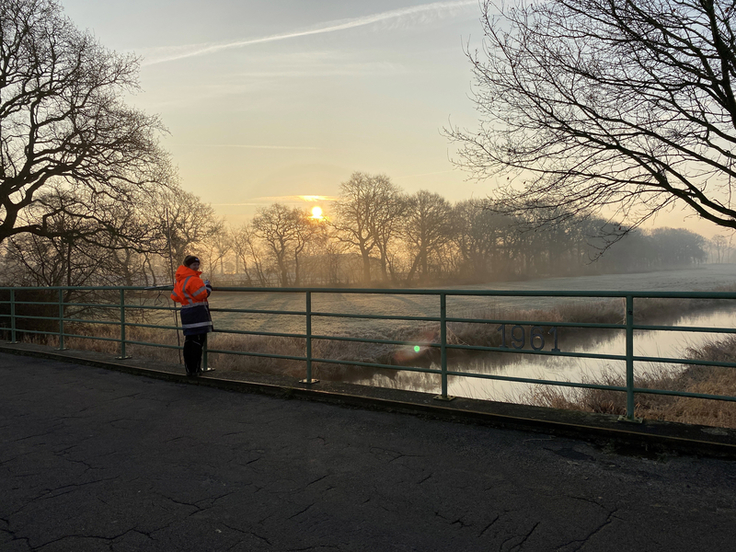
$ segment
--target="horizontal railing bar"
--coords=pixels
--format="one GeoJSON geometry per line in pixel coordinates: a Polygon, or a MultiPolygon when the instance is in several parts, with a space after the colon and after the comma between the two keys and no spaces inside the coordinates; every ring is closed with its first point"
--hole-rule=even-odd
{"type": "MultiPolygon", "coordinates": [[[[178,326],[167,326],[151,324],[146,324],[130,322],[126,321],[125,325],[128,327],[137,327],[158,329],[171,330],[181,330],[182,328],[178,326]]],[[[119,325],[119,321],[117,324],[119,325]]],[[[128,340],[125,341],[128,342],[128,340]]]]}
{"type": "Polygon", "coordinates": [[[673,396],[678,396],[688,398],[693,398],[736,402],[736,397],[730,396],[686,392],[684,391],[665,390],[645,388],[637,388],[635,387],[633,391],[636,393],[640,393],[673,396]]]}
{"type": "MultiPolygon", "coordinates": [[[[94,336],[81,335],[77,334],[72,334],[64,333],[64,338],[74,338],[87,339],[103,341],[116,342],[120,342],[120,338],[110,338],[94,336]]],[[[58,335],[58,332],[54,334],[54,335],[58,335]]]]}
{"type": "MultiPolygon", "coordinates": [[[[135,305],[130,304],[126,304],[122,306],[127,309],[152,310],[180,311],[180,307],[170,306],[165,307],[163,306],[135,305]]],[[[117,305],[118,309],[121,305],[117,305]]]]}
{"type": "MultiPolygon", "coordinates": [[[[63,322],[75,322],[79,324],[106,324],[109,326],[119,326],[120,322],[117,320],[85,320],[81,318],[65,318],[63,322]]],[[[58,318],[53,318],[50,320],[58,320],[58,318]]]]}
{"type": "MultiPolygon", "coordinates": [[[[216,286],[216,291],[227,292],[274,293],[284,293],[289,294],[310,292],[314,294],[356,294],[411,295],[482,296],[517,297],[536,297],[545,296],[549,297],[614,298],[624,298],[628,296],[635,298],[654,298],[715,299],[732,300],[736,299],[736,292],[694,292],[672,291],[614,291],[592,290],[575,292],[555,290],[456,290],[420,289],[332,288],[309,287],[299,288],[277,288],[216,286]]],[[[94,291],[170,291],[174,287],[170,285],[156,287],[144,286],[53,286],[43,287],[44,290],[94,291]]],[[[38,290],[39,286],[0,287],[0,291],[12,289],[16,291],[38,290]]]]}
{"type": "Polygon", "coordinates": [[[310,316],[315,317],[349,318],[358,319],[367,319],[390,320],[413,321],[421,321],[438,322],[442,320],[438,317],[428,317],[406,316],[384,315],[361,315],[342,313],[334,313],[312,312],[310,316]]]}
{"type": "Polygon", "coordinates": [[[732,368],[736,368],[736,363],[721,362],[713,361],[689,359],[684,358],[682,359],[662,357],[656,357],[634,356],[633,359],[636,362],[652,362],[654,363],[659,362],[671,364],[686,364],[693,365],[708,366],[732,368]]]}
{"type": "Polygon", "coordinates": [[[14,317],[18,320],[38,320],[55,321],[59,321],[59,316],[51,317],[40,316],[28,315],[23,315],[16,313],[14,317]]]}
{"type": "Polygon", "coordinates": [[[370,363],[358,361],[353,361],[333,359],[312,358],[312,362],[315,363],[341,364],[352,365],[364,367],[388,369],[398,371],[407,371],[440,375],[442,371],[438,370],[426,369],[415,367],[408,367],[396,365],[390,365],[375,363],[370,363]]]}
{"type": "MultiPolygon", "coordinates": [[[[93,324],[112,325],[120,325],[120,321],[90,320],[71,318],[64,318],[64,322],[83,323],[93,324]]],[[[57,318],[50,320],[59,320],[57,318]]]]}
{"type": "Polygon", "coordinates": [[[257,288],[223,287],[217,286],[215,291],[232,292],[278,293],[304,293],[308,291],[313,294],[364,294],[397,295],[438,295],[443,294],[447,296],[490,296],[533,297],[546,296],[550,297],[617,298],[623,298],[630,296],[637,298],[685,298],[708,299],[722,299],[731,300],[736,299],[736,292],[707,292],[649,291],[608,291],[596,290],[582,291],[536,290],[459,290],[417,289],[335,288],[257,288]]]}
{"type": "Polygon", "coordinates": [[[257,314],[288,315],[301,316],[305,316],[307,312],[301,311],[289,311],[267,310],[245,309],[233,309],[227,308],[211,307],[210,310],[212,312],[229,312],[234,313],[257,314]]]}
{"type": "MultiPolygon", "coordinates": [[[[41,335],[45,335],[58,336],[60,332],[56,331],[52,331],[34,330],[19,328],[16,327],[14,331],[28,334],[41,335]]],[[[10,332],[11,328],[4,327],[0,329],[0,331],[10,332]]]]}
{"type": "Polygon", "coordinates": [[[558,356],[574,358],[587,358],[604,360],[626,361],[626,355],[616,355],[588,353],[566,352],[556,352],[540,350],[538,351],[526,349],[519,350],[507,347],[493,347],[466,345],[447,344],[446,348],[451,349],[468,350],[505,353],[524,354],[551,356],[558,356]]]}
{"type": "MultiPolygon", "coordinates": [[[[530,354],[548,356],[560,356],[574,358],[585,358],[601,360],[626,361],[626,356],[622,355],[597,354],[593,353],[560,352],[527,350],[528,349],[516,350],[511,348],[465,345],[455,345],[447,344],[444,346],[449,349],[522,354],[530,354]]],[[[360,338],[337,336],[312,335],[312,339],[317,340],[340,341],[396,345],[411,346],[422,346],[437,349],[441,348],[441,344],[434,342],[414,342],[360,338]]]]}
{"type": "Polygon", "coordinates": [[[324,340],[337,341],[354,342],[397,345],[433,347],[440,348],[440,343],[413,341],[411,342],[394,340],[386,340],[350,337],[344,336],[334,336],[316,335],[314,334],[311,336],[313,340],[324,340]]]}
{"type": "MultiPolygon", "coordinates": [[[[79,307],[98,308],[114,308],[119,309],[121,304],[101,303],[62,303],[63,306],[79,307]]],[[[59,305],[58,301],[55,305],[59,305]]]]}
{"type": "Polygon", "coordinates": [[[280,337],[299,338],[303,339],[307,337],[306,334],[292,334],[288,333],[268,332],[262,332],[243,330],[233,330],[229,329],[227,330],[215,329],[214,332],[218,333],[240,335],[251,335],[271,337],[280,337]]]}
{"type": "Polygon", "coordinates": [[[523,378],[511,376],[507,376],[492,374],[486,374],[463,372],[447,370],[448,376],[466,377],[523,383],[558,386],[568,387],[598,389],[626,392],[626,387],[605,385],[591,384],[580,382],[570,382],[554,380],[540,380],[529,378],[523,378]]]}
{"type": "Polygon", "coordinates": [[[633,325],[633,330],[660,331],[679,331],[688,332],[711,333],[736,333],[736,328],[708,327],[680,326],[661,326],[639,325],[633,325]]]}
{"type": "Polygon", "coordinates": [[[119,303],[115,304],[105,303],[49,303],[49,305],[58,306],[58,305],[75,307],[120,309],[121,306],[127,309],[152,310],[157,310],[176,311],[180,310],[180,307],[168,306],[152,306],[128,304],[120,305],[119,303]]]}
{"type": "Polygon", "coordinates": [[[182,346],[163,344],[159,344],[147,342],[133,341],[125,339],[127,345],[134,344],[132,345],[147,346],[164,348],[173,349],[178,349],[180,350],[184,348],[182,346]]]}
{"type": "Polygon", "coordinates": [[[173,285],[168,285],[164,287],[136,286],[41,286],[22,286],[0,287],[0,291],[6,290],[23,291],[29,291],[42,289],[45,290],[68,291],[118,291],[122,290],[131,291],[169,291],[173,290],[173,285]]]}
{"type": "Polygon", "coordinates": [[[625,324],[603,323],[550,322],[550,321],[541,322],[537,321],[527,321],[496,319],[475,319],[446,317],[446,322],[461,323],[493,324],[516,325],[550,327],[564,327],[587,328],[616,329],[623,330],[627,329],[625,324]]]}
{"type": "Polygon", "coordinates": [[[208,348],[207,350],[208,354],[216,353],[221,354],[233,354],[243,356],[251,356],[271,358],[286,360],[305,361],[308,359],[305,357],[301,357],[285,355],[276,355],[265,353],[261,353],[246,351],[230,351],[226,350],[212,349],[208,348]]]}
{"type": "MultiPolygon", "coordinates": [[[[58,306],[59,304],[58,300],[51,302],[44,302],[38,301],[40,302],[30,301],[14,301],[13,303],[16,305],[30,305],[37,306],[41,305],[48,306],[58,306]]],[[[0,304],[11,304],[11,301],[0,301],[0,304]]]]}

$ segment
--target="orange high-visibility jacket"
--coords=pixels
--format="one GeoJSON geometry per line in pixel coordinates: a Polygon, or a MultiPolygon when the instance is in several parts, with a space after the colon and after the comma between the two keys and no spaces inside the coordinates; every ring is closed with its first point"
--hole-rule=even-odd
{"type": "Polygon", "coordinates": [[[182,265],[177,270],[175,275],[176,283],[171,296],[172,300],[182,304],[180,312],[183,332],[185,336],[210,332],[213,328],[207,299],[213,289],[200,279],[201,272],[193,270],[182,265]]]}
{"type": "Polygon", "coordinates": [[[181,303],[184,306],[197,303],[206,303],[211,291],[200,278],[202,271],[195,271],[182,265],[177,270],[175,276],[175,285],[171,297],[173,301],[181,303]]]}

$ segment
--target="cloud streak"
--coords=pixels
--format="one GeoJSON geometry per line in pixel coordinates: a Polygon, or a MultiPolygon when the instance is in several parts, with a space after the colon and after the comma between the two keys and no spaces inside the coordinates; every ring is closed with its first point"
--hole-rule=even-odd
{"type": "Polygon", "coordinates": [[[265,145],[235,144],[202,144],[201,147],[226,148],[251,149],[259,149],[282,150],[317,150],[320,148],[309,146],[297,146],[265,145]]]}
{"type": "Polygon", "coordinates": [[[444,12],[472,5],[477,6],[479,0],[456,0],[452,1],[441,1],[393,10],[351,19],[335,21],[314,29],[297,31],[264,37],[221,44],[204,44],[181,48],[167,56],[142,62],[144,66],[159,64],[197,56],[207,55],[226,50],[244,47],[252,45],[285,40],[313,35],[336,32],[371,25],[376,23],[435,12],[444,12]]]}

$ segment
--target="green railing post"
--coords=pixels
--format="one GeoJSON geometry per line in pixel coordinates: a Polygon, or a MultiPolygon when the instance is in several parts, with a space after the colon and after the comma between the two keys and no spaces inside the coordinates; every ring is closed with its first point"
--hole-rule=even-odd
{"type": "Polygon", "coordinates": [[[17,343],[16,336],[16,320],[15,297],[15,290],[10,288],[10,303],[11,325],[11,343],[17,343]]]}
{"type": "Polygon", "coordinates": [[[58,350],[62,351],[66,350],[64,340],[64,304],[63,289],[59,289],[59,294],[58,298],[59,302],[59,345],[58,350]]]}
{"type": "Polygon", "coordinates": [[[121,360],[132,358],[130,356],[126,356],[126,333],[125,310],[125,291],[122,287],[120,290],[120,357],[116,357],[121,360]]]}
{"type": "Polygon", "coordinates": [[[634,303],[633,296],[627,294],[625,303],[626,317],[626,375],[627,411],[626,416],[621,416],[618,420],[630,422],[640,422],[643,420],[635,418],[634,377],[634,363],[633,359],[634,353],[634,348],[633,344],[634,336],[634,332],[633,328],[634,322],[634,303]]]}
{"type": "Polygon", "coordinates": [[[446,293],[440,293],[440,341],[441,363],[441,394],[435,397],[435,399],[440,400],[449,401],[455,398],[448,395],[447,368],[447,333],[446,310],[446,293]]]}
{"type": "Polygon", "coordinates": [[[312,337],[311,320],[312,316],[311,311],[311,291],[306,291],[306,371],[306,379],[300,380],[301,383],[312,384],[317,383],[320,381],[312,378],[312,337]]]}

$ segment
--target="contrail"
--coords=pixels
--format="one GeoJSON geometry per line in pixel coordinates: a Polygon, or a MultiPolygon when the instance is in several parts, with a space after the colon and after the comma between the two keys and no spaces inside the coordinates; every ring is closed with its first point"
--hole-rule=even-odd
{"type": "Polygon", "coordinates": [[[479,4],[477,0],[457,0],[455,1],[444,1],[393,10],[348,20],[338,21],[320,28],[275,35],[265,37],[222,44],[208,45],[202,45],[195,50],[145,62],[141,65],[152,65],[197,56],[213,53],[228,49],[238,48],[251,45],[284,40],[306,36],[340,31],[373,24],[379,22],[427,12],[444,10],[479,4]]]}

